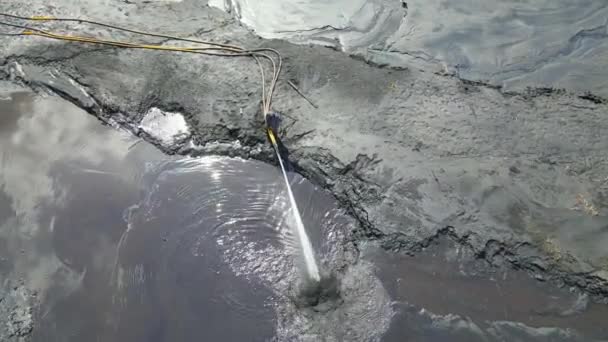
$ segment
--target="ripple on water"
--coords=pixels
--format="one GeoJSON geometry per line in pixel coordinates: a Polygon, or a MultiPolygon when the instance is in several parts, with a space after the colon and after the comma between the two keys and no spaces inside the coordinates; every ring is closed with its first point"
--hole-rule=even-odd
{"type": "MultiPolygon", "coordinates": [[[[300,270],[298,246],[293,243],[289,217],[289,204],[278,169],[261,163],[236,159],[214,158],[177,160],[149,179],[147,186],[150,190],[130,220],[131,230],[121,253],[121,265],[125,262],[132,267],[143,262],[144,254],[132,260],[126,254],[149,248],[148,235],[162,236],[166,241],[158,247],[157,259],[168,265],[182,265],[187,254],[198,258],[197,273],[210,274],[216,283],[219,277],[235,277],[229,286],[219,286],[224,290],[211,296],[215,305],[223,304],[235,311],[236,316],[272,327],[280,340],[293,340],[305,335],[315,339],[321,336],[330,341],[340,341],[346,336],[368,340],[378,339],[388,327],[392,313],[389,298],[367,264],[351,265],[357,257],[345,239],[353,224],[339,210],[331,197],[295,175],[293,186],[308,228],[313,233],[313,242],[323,269],[326,273],[334,273],[339,269],[347,269],[338,276],[342,304],[326,310],[298,307],[300,270]],[[246,288],[234,287],[238,283],[246,284],[246,288]]],[[[205,288],[210,280],[194,280],[209,297],[210,291],[205,288]]],[[[173,270],[170,266],[159,269],[161,279],[168,276],[173,270]]],[[[171,289],[179,288],[179,284],[171,283],[171,289]]]]}

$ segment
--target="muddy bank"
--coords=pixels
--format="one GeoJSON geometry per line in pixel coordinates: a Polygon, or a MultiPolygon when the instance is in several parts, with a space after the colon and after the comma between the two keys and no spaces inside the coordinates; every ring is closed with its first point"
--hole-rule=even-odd
{"type": "Polygon", "coordinates": [[[327,2],[315,0],[290,4],[274,0],[264,0],[253,2],[241,0],[209,0],[210,5],[224,10],[265,38],[284,39],[300,44],[312,43],[332,47],[374,63],[394,67],[419,68],[423,70],[449,73],[468,80],[486,82],[509,91],[525,89],[531,87],[562,88],[584,92],[589,91],[608,98],[608,89],[605,54],[608,49],[608,37],[607,24],[608,6],[604,0],[583,0],[576,3],[566,0],[536,0],[517,3],[489,0],[482,3],[459,0],[447,2],[439,0],[368,0],[327,2]]]}
{"type": "MultiPolygon", "coordinates": [[[[193,1],[174,3],[114,3],[102,5],[92,2],[57,3],[52,8],[35,1],[25,9],[19,2],[4,1],[0,9],[22,13],[84,16],[127,26],[254,46],[277,47],[287,58],[283,80],[292,80],[319,108],[313,108],[285,83],[280,81],[274,107],[285,114],[288,130],[284,136],[299,171],[313,182],[329,190],[359,223],[352,238],[356,244],[369,239],[376,240],[388,251],[414,254],[443,235],[471,249],[475,257],[495,266],[510,265],[556,285],[578,287],[596,301],[608,298],[608,268],[605,246],[608,239],[608,162],[605,152],[608,148],[607,104],[592,96],[536,88],[522,93],[506,93],[497,88],[413,68],[401,70],[379,68],[330,49],[297,45],[257,38],[223,12],[193,1]]],[[[129,128],[169,153],[187,155],[222,154],[272,161],[272,156],[261,133],[259,76],[252,61],[122,50],[67,44],[39,39],[2,37],[0,77],[35,90],[59,95],[107,122],[129,128]],[[170,143],[145,131],[144,116],[158,110],[181,115],[191,130],[170,143]]],[[[106,30],[88,29],[89,34],[109,34],[106,30]]],[[[47,26],[62,29],[62,23],[47,26]]]]}
{"type": "MultiPolygon", "coordinates": [[[[542,277],[532,278],[523,271],[507,266],[498,267],[492,266],[477,258],[471,250],[445,238],[440,238],[414,256],[392,253],[378,248],[373,244],[367,244],[361,248],[363,259],[373,262],[386,289],[395,302],[397,313],[390,329],[385,336],[385,341],[398,341],[404,339],[447,340],[462,333],[463,340],[501,340],[494,329],[500,324],[525,326],[536,333],[521,333],[524,340],[562,339],[567,340],[601,340],[608,335],[608,331],[602,322],[608,313],[608,306],[593,303],[588,296],[569,288],[559,288],[542,281],[542,277]],[[424,324],[411,324],[403,323],[420,320],[425,316],[435,324],[429,327],[424,324]],[[442,321],[452,327],[443,331],[439,327],[442,321]],[[416,308],[422,308],[416,317],[416,308]],[[542,332],[543,328],[552,328],[542,332]]],[[[502,337],[510,341],[516,337],[507,335],[502,337]]]]}
{"type": "MultiPolygon", "coordinates": [[[[17,283],[12,283],[6,280],[0,295],[0,315],[3,326],[0,330],[0,338],[4,341],[15,341],[28,340],[33,330],[34,324],[33,314],[34,310],[32,303],[35,303],[36,294],[31,292],[24,286],[17,283]]],[[[2,261],[8,261],[4,257],[2,261]]]]}

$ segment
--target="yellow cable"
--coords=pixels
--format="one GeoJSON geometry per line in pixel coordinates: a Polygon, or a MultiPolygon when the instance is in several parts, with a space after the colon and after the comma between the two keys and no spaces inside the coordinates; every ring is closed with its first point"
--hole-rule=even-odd
{"type": "Polygon", "coordinates": [[[42,21],[49,20],[55,20],[55,17],[49,16],[33,16],[29,19],[42,21]]]}
{"type": "Polygon", "coordinates": [[[267,128],[267,132],[273,146],[277,146],[276,139],[273,132],[271,128],[267,128]]]}
{"type": "Polygon", "coordinates": [[[22,32],[23,35],[43,37],[53,39],[76,42],[107,45],[116,47],[127,48],[134,48],[165,51],[196,53],[215,56],[248,56],[253,57],[260,68],[262,80],[262,109],[265,116],[270,112],[273,94],[277,83],[282,66],[282,58],[279,52],[275,49],[269,48],[245,49],[234,45],[179,37],[170,35],[159,34],[125,28],[117,26],[89,20],[69,18],[61,18],[42,15],[29,17],[23,17],[4,13],[0,13],[0,15],[22,20],[41,21],[60,21],[86,23],[137,34],[207,45],[207,47],[182,47],[159,45],[143,44],[78,36],[58,34],[37,29],[28,29],[22,32]],[[258,56],[263,58],[269,60],[272,66],[273,76],[270,80],[270,86],[266,92],[264,72],[264,68],[258,56]],[[278,64],[274,61],[276,60],[263,52],[271,52],[277,56],[278,64]]]}
{"type": "MultiPolygon", "coordinates": [[[[273,75],[268,93],[264,101],[263,108],[265,113],[269,112],[273,94],[282,68],[282,56],[276,49],[268,48],[264,48],[252,50],[246,50],[234,45],[211,42],[179,37],[170,35],[159,34],[143,31],[130,29],[94,21],[82,19],[66,18],[61,18],[50,16],[42,16],[24,17],[0,13],[0,15],[8,16],[13,18],[25,20],[44,21],[60,21],[86,23],[137,34],[185,41],[216,46],[224,48],[244,51],[255,52],[268,51],[273,53],[277,56],[278,62],[277,66],[274,59],[266,55],[258,54],[272,62],[271,63],[273,68],[273,75]]],[[[258,64],[261,62],[255,60],[258,64]]],[[[221,54],[217,54],[215,55],[222,56],[221,54]]]]}
{"type": "Polygon", "coordinates": [[[207,49],[216,49],[214,48],[181,47],[157,45],[141,44],[125,42],[113,40],[105,40],[94,38],[73,35],[57,34],[45,31],[36,32],[34,31],[24,31],[23,34],[29,35],[33,35],[50,38],[61,40],[75,41],[80,42],[102,44],[112,45],[122,47],[149,49],[158,50],[173,51],[186,52],[203,51],[207,49]]]}

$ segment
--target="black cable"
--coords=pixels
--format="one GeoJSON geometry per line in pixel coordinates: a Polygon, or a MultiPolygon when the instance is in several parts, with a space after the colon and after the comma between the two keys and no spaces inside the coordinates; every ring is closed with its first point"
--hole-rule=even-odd
{"type": "MultiPolygon", "coordinates": [[[[99,22],[91,20],[71,18],[51,17],[39,17],[45,19],[36,19],[36,17],[26,17],[10,14],[0,12],[0,16],[3,16],[15,19],[29,21],[39,21],[37,22],[49,21],[70,22],[85,23],[113,29],[130,33],[154,37],[203,44],[232,48],[239,48],[228,44],[208,42],[192,39],[162,34],[140,31],[109,24],[99,22]]],[[[242,50],[245,51],[258,52],[265,51],[274,52],[280,59],[280,54],[275,49],[265,48],[249,50],[242,50]]]]}
{"type": "MultiPolygon", "coordinates": [[[[42,30],[31,27],[26,25],[22,25],[16,24],[0,21],[0,25],[16,28],[19,28],[25,30],[29,30],[39,32],[44,32],[42,30]]],[[[18,33],[15,35],[22,35],[22,33],[18,33]]]]}
{"type": "MultiPolygon", "coordinates": [[[[84,23],[131,33],[140,35],[201,44],[209,45],[224,48],[224,51],[231,51],[231,53],[217,54],[207,53],[208,55],[225,56],[261,56],[271,61],[274,69],[267,102],[269,107],[282,66],[282,56],[276,49],[268,48],[246,49],[232,45],[192,39],[168,35],[135,30],[113,25],[85,19],[65,18],[60,18],[48,16],[39,16],[27,17],[0,12],[0,16],[2,16],[18,20],[43,22],[48,21],[69,22],[84,23]],[[271,57],[260,52],[270,52],[274,54],[278,61],[278,66],[271,57]]],[[[23,25],[11,24],[4,22],[0,22],[0,25],[9,26],[37,32],[48,38],[60,39],[42,30],[23,25]]],[[[119,47],[128,48],[139,48],[136,46],[127,46],[127,44],[116,44],[108,41],[104,42],[100,40],[96,43],[119,47]]],[[[12,36],[26,35],[25,34],[9,34],[12,36]]],[[[188,52],[197,53],[193,50],[183,52],[188,52]]],[[[205,54],[203,51],[197,51],[201,54],[205,54]]],[[[271,109],[265,108],[265,113],[271,109]]],[[[209,51],[214,49],[205,49],[209,51]]]]}

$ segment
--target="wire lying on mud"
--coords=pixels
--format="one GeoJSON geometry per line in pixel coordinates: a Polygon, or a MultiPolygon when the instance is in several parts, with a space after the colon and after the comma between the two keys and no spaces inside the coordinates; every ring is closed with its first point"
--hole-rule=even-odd
{"type": "Polygon", "coordinates": [[[31,22],[70,22],[93,25],[130,33],[138,35],[199,44],[204,46],[171,46],[159,44],[145,44],[76,35],[57,33],[26,25],[0,21],[0,25],[22,30],[21,32],[0,33],[1,36],[36,36],[58,40],[111,46],[119,48],[126,48],[156,50],[189,53],[225,57],[252,57],[259,66],[262,84],[262,90],[261,103],[264,116],[268,115],[271,110],[273,96],[282,66],[282,55],[274,48],[263,48],[247,49],[236,45],[186,38],[131,29],[86,19],[68,18],[62,18],[47,16],[40,16],[26,17],[0,12],[0,16],[16,20],[31,22]],[[272,76],[267,90],[267,82],[262,59],[269,61],[272,68],[272,76]]]}

